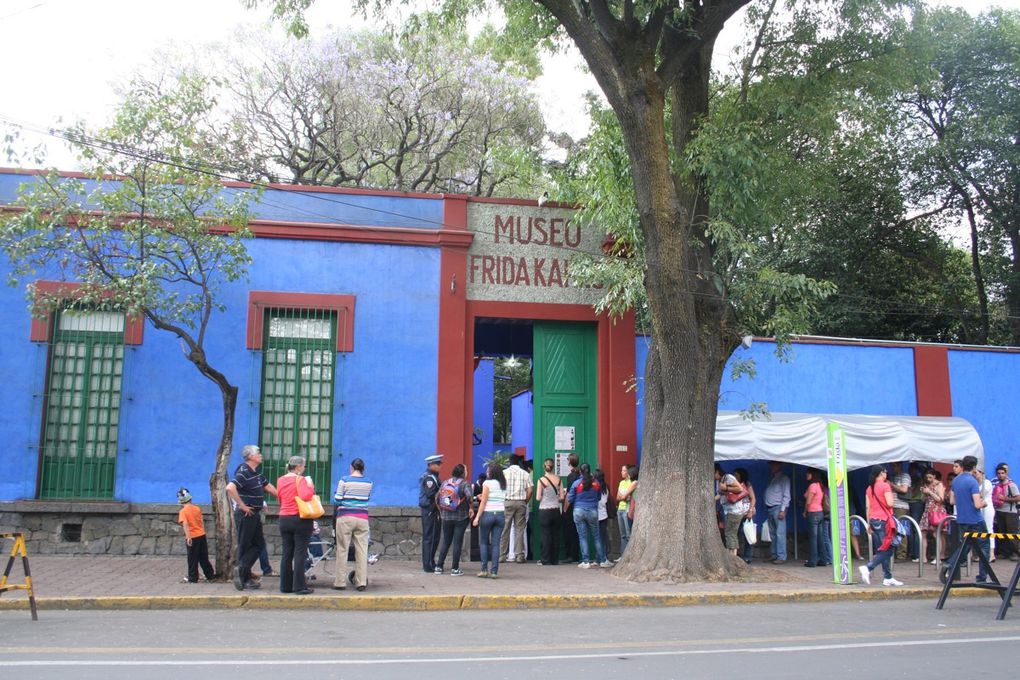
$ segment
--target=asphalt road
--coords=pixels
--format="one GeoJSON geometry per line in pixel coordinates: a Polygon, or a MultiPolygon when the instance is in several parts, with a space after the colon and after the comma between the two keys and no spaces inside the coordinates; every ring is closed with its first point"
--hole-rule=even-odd
{"type": "Polygon", "coordinates": [[[478,678],[566,678],[628,676],[634,678],[792,678],[858,674],[862,677],[984,677],[1015,661],[1020,634],[1020,611],[1011,610],[1004,622],[994,621],[996,599],[985,597],[951,598],[944,611],[934,611],[934,601],[906,601],[615,609],[418,612],[218,611],[69,612],[43,611],[36,623],[23,611],[0,612],[0,678],[140,679],[145,678],[432,678],[444,675],[478,678]]]}

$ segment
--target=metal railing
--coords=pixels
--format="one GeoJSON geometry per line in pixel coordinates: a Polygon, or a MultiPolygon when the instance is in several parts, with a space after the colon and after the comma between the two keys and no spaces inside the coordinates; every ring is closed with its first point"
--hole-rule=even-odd
{"type": "MultiPolygon", "coordinates": [[[[919,548],[918,573],[919,577],[923,576],[924,560],[926,541],[917,521],[908,515],[902,517],[896,518],[897,521],[901,519],[908,520],[913,526],[919,541],[919,548]]],[[[868,557],[868,563],[870,563],[874,557],[874,547],[870,530],[870,523],[865,519],[858,515],[851,515],[850,520],[858,520],[862,523],[867,541],[868,557]]],[[[894,556],[890,558],[890,573],[892,571],[895,561],[894,556]]]]}
{"type": "MultiPolygon", "coordinates": [[[[925,539],[924,535],[921,531],[919,524],[914,518],[909,515],[905,515],[897,518],[897,521],[904,520],[908,520],[912,525],[918,540],[919,547],[918,562],[918,576],[922,578],[925,561],[925,539]]],[[[896,561],[891,560],[891,565],[896,561]]],[[[909,549],[908,551],[908,559],[909,557],[909,549]]]]}

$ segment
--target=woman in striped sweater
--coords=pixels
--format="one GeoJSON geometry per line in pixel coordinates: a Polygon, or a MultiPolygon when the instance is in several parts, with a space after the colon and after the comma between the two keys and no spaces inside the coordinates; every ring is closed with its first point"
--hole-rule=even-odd
{"type": "Polygon", "coordinates": [[[367,552],[369,532],[369,525],[367,508],[373,486],[373,482],[364,476],[364,461],[356,457],[350,464],[350,474],[340,478],[334,498],[337,513],[336,522],[337,557],[338,561],[333,588],[339,590],[346,589],[346,570],[340,567],[347,558],[349,546],[353,539],[355,556],[355,575],[354,584],[358,591],[364,591],[367,583],[367,552]]]}

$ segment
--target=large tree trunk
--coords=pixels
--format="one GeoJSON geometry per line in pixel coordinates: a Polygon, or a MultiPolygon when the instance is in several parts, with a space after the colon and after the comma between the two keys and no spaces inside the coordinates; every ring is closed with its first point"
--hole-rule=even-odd
{"type": "Polygon", "coordinates": [[[235,559],[234,543],[235,529],[229,500],[225,492],[227,481],[227,468],[232,450],[237,396],[238,390],[232,384],[218,384],[221,390],[223,410],[223,429],[215,460],[215,467],[209,481],[209,485],[213,510],[216,540],[215,559],[215,571],[225,577],[232,573],[235,559]]]}
{"type": "MultiPolygon", "coordinates": [[[[634,529],[626,553],[613,573],[633,581],[658,581],[723,580],[741,573],[743,564],[723,548],[716,520],[713,485],[715,424],[722,371],[735,344],[736,330],[727,330],[728,308],[712,260],[712,249],[706,234],[709,208],[703,182],[673,177],[663,121],[661,94],[648,85],[638,97],[631,97],[639,124],[623,125],[634,176],[637,201],[645,241],[646,271],[645,281],[652,327],[652,342],[645,379],[645,427],[634,529]]],[[[707,113],[711,43],[688,62],[672,94],[674,152],[681,157],[696,131],[700,117],[707,113]]]]}

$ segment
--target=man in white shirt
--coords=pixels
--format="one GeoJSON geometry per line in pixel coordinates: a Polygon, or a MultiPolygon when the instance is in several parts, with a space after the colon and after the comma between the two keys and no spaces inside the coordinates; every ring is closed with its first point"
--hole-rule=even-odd
{"type": "Polygon", "coordinates": [[[505,499],[505,519],[506,527],[500,539],[500,561],[505,562],[512,558],[520,564],[526,561],[525,539],[525,532],[527,513],[527,505],[531,498],[533,490],[533,483],[530,474],[521,467],[522,460],[521,456],[515,454],[510,456],[510,464],[504,471],[507,484],[505,499]],[[514,539],[514,555],[509,555],[509,546],[511,527],[513,527],[514,539]]]}

